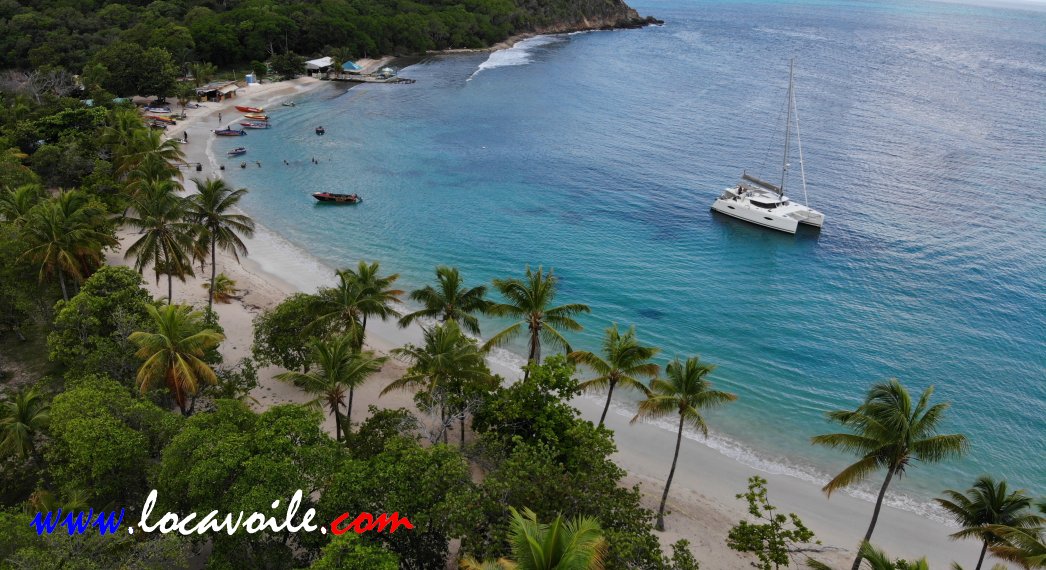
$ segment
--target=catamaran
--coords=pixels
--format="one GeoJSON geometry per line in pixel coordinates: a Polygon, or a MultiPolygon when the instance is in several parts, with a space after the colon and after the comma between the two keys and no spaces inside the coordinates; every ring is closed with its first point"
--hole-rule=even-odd
{"type": "Polygon", "coordinates": [[[780,185],[774,184],[743,172],[740,182],[737,187],[727,189],[711,206],[711,210],[761,226],[793,234],[800,223],[820,228],[824,220],[824,214],[807,206],[805,173],[803,163],[798,112],[795,102],[793,73],[794,59],[790,63],[785,140],[780,185]],[[789,156],[792,119],[794,115],[795,127],[804,200],[802,204],[794,201],[785,195],[785,184],[789,167],[789,156]]]}

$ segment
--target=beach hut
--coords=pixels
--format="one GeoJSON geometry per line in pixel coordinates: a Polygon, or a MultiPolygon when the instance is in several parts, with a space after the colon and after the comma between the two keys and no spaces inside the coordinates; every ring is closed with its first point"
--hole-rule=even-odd
{"type": "Polygon", "coordinates": [[[235,97],[239,86],[236,81],[216,81],[207,84],[196,89],[196,93],[198,97],[211,101],[221,101],[225,99],[235,97]]]}
{"type": "Polygon", "coordinates": [[[343,72],[351,74],[359,74],[363,72],[363,68],[354,62],[350,61],[346,61],[342,66],[343,72]]]}
{"type": "Polygon", "coordinates": [[[329,70],[333,63],[333,59],[330,57],[323,57],[317,59],[306,61],[306,68],[307,74],[311,76],[314,73],[323,73],[329,70]]]}

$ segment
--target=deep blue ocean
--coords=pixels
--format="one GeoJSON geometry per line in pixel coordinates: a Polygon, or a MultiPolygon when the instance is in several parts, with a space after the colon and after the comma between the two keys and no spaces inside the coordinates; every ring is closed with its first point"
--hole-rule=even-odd
{"type": "MultiPolygon", "coordinates": [[[[531,39],[507,51],[431,57],[400,71],[413,85],[328,86],[296,99],[296,107],[270,107],[275,129],[213,144],[217,157],[233,146],[247,146],[250,169],[224,157],[233,183],[251,189],[243,208],[265,226],[331,268],[377,259],[409,289],[430,282],[435,264],[454,264],[473,284],[522,273],[525,264],[556,268],[562,302],[585,302],[593,309],[574,345],[595,350],[606,325],[635,325],[641,340],[662,347],[665,358],[696,354],[717,365],[716,384],[741,396],[737,403],[709,415],[715,446],[754,465],[817,480],[842,467],[851,457],[808,445],[810,436],[830,430],[824,411],[855,406],[873,381],[897,376],[915,392],[935,384],[936,398],[953,403],[944,429],[968,434],[973,448],[965,459],[915,468],[892,490],[915,507],[944,488],[966,488],[977,474],[990,473],[1041,495],[1046,485],[1046,5],[992,7],[919,1],[779,1],[637,2],[640,12],[667,20],[663,27],[531,39]],[[742,170],[779,177],[789,57],[793,57],[810,204],[827,214],[824,230],[788,236],[713,215],[708,207],[723,188],[736,184],[742,170]],[[319,207],[308,194],[318,190],[359,192],[365,201],[356,207],[319,207]]],[[[797,156],[792,155],[791,195],[800,199],[797,156]]]]}

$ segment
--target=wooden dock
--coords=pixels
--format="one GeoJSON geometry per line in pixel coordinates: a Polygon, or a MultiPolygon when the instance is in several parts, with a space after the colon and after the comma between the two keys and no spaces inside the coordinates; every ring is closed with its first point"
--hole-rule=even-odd
{"type": "Polygon", "coordinates": [[[342,76],[330,77],[329,80],[336,81],[360,83],[402,84],[414,84],[416,80],[407,78],[397,77],[396,76],[385,78],[367,75],[340,75],[342,76]]]}

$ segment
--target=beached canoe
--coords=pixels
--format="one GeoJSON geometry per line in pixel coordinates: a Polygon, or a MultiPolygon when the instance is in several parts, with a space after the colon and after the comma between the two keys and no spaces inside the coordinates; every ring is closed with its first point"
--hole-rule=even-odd
{"type": "Polygon", "coordinates": [[[262,108],[246,106],[234,106],[239,111],[245,113],[262,113],[264,109],[262,108]]]}
{"type": "Polygon", "coordinates": [[[357,204],[363,200],[356,194],[342,194],[326,192],[317,192],[312,194],[313,197],[320,202],[325,203],[348,204],[357,204]]]}
{"type": "Polygon", "coordinates": [[[171,109],[164,107],[145,107],[145,111],[149,113],[158,114],[171,114],[171,109]]]}
{"type": "Polygon", "coordinates": [[[163,122],[169,124],[177,124],[174,118],[156,115],[146,115],[145,118],[150,120],[163,122]]]}
{"type": "Polygon", "coordinates": [[[229,128],[225,129],[221,129],[213,131],[218,136],[242,136],[247,134],[245,130],[241,129],[237,130],[229,128]]]}

